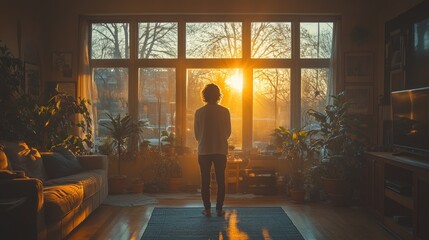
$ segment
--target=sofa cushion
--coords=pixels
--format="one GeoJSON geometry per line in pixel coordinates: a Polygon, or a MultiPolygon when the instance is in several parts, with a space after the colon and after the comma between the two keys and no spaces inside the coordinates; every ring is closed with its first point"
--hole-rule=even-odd
{"type": "Polygon", "coordinates": [[[104,174],[104,170],[97,169],[93,170],[87,171],[80,173],[59,178],[53,179],[48,180],[44,182],[44,186],[51,186],[69,184],[81,184],[83,187],[84,197],[83,199],[85,200],[93,195],[99,191],[103,183],[106,184],[106,179],[103,178],[104,174]]]}
{"type": "Polygon", "coordinates": [[[44,187],[43,191],[44,199],[44,205],[45,217],[47,222],[51,222],[56,221],[61,219],[74,209],[78,207],[82,204],[83,200],[83,186],[79,183],[75,184],[70,184],[47,187],[44,187]]]}
{"type": "Polygon", "coordinates": [[[4,151],[6,154],[10,169],[14,171],[25,171],[26,176],[39,179],[43,181],[46,179],[46,175],[43,163],[43,159],[41,157],[40,153],[34,148],[29,148],[25,142],[8,142],[2,141],[0,144],[4,145],[4,151]]]}
{"type": "Polygon", "coordinates": [[[45,167],[47,174],[50,179],[54,178],[58,178],[74,174],[82,171],[83,169],[76,157],[71,157],[68,155],[64,155],[60,152],[42,152],[41,155],[43,159],[43,163],[45,167]]]}

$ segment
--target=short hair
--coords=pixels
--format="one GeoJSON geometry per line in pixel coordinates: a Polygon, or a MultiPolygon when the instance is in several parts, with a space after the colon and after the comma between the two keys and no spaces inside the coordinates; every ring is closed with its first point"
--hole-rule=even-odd
{"type": "Polygon", "coordinates": [[[209,83],[208,85],[207,83],[201,92],[202,100],[207,103],[216,103],[219,101],[220,101],[222,95],[221,92],[220,88],[215,84],[213,83],[209,83]]]}

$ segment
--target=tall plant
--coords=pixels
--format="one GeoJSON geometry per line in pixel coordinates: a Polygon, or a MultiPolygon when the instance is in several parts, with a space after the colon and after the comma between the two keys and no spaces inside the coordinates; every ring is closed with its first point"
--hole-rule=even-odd
{"type": "Polygon", "coordinates": [[[19,58],[15,58],[6,45],[1,45],[0,48],[0,109],[0,137],[8,140],[19,137],[19,133],[14,132],[14,129],[24,128],[18,118],[18,113],[19,109],[18,104],[20,97],[23,93],[22,86],[24,82],[24,67],[22,62],[19,58]]]}
{"type": "Polygon", "coordinates": [[[320,169],[322,172],[322,176],[341,179],[349,178],[356,173],[361,164],[361,157],[364,151],[365,147],[362,135],[362,130],[364,126],[355,115],[348,114],[349,104],[346,100],[344,92],[332,97],[333,99],[333,103],[326,106],[323,113],[315,110],[309,110],[308,113],[319,125],[318,134],[319,132],[321,138],[319,142],[321,147],[322,158],[319,164],[320,169]]]}
{"type": "Polygon", "coordinates": [[[105,123],[99,124],[104,127],[108,130],[108,135],[111,139],[111,143],[106,143],[113,147],[115,156],[117,157],[117,171],[118,175],[121,175],[121,161],[128,156],[132,155],[135,149],[127,147],[127,143],[132,139],[135,139],[139,141],[143,140],[142,138],[143,132],[143,128],[147,125],[147,121],[137,121],[133,120],[131,116],[127,114],[123,117],[119,114],[115,116],[110,115],[112,114],[106,113],[110,121],[105,123]]]}

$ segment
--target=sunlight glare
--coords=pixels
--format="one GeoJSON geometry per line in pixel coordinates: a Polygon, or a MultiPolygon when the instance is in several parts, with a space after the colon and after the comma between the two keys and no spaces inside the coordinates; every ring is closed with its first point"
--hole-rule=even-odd
{"type": "Polygon", "coordinates": [[[240,230],[238,226],[239,219],[237,215],[237,211],[235,210],[234,209],[229,218],[228,229],[228,233],[227,231],[228,237],[229,239],[234,240],[249,240],[249,237],[247,233],[240,230]]]}
{"type": "Polygon", "coordinates": [[[225,80],[226,84],[236,91],[240,91],[241,93],[243,86],[243,76],[241,72],[242,71],[236,71],[234,74],[225,80]]]}

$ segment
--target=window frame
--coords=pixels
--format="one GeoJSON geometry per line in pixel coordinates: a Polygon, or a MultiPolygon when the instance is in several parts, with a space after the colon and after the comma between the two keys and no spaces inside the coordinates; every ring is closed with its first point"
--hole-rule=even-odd
{"type": "MultiPolygon", "coordinates": [[[[340,20],[339,16],[296,15],[278,14],[269,15],[265,14],[234,14],[206,15],[198,14],[188,15],[140,15],[118,16],[87,16],[89,26],[94,23],[119,22],[129,22],[129,45],[130,59],[90,59],[90,69],[102,67],[123,67],[128,68],[128,76],[129,92],[128,99],[129,107],[128,111],[131,116],[138,116],[138,90],[130,91],[132,89],[138,89],[138,68],[176,68],[176,136],[186,136],[185,129],[193,126],[186,126],[186,68],[243,68],[243,92],[242,137],[243,141],[242,146],[243,151],[251,151],[253,143],[253,69],[262,68],[291,68],[291,106],[290,119],[291,127],[296,128],[301,127],[301,68],[330,68],[331,62],[335,49],[329,59],[300,59],[300,22],[331,22],[335,25],[340,20]],[[242,22],[242,58],[224,58],[220,59],[212,58],[200,59],[186,58],[186,23],[194,22],[242,22]],[[138,46],[138,22],[177,22],[178,26],[177,58],[161,59],[139,59],[136,50],[138,46]],[[276,59],[251,57],[251,22],[290,22],[292,30],[291,45],[292,49],[291,58],[280,58],[276,59]]],[[[91,48],[91,31],[89,31],[89,52],[91,48]]]]}

